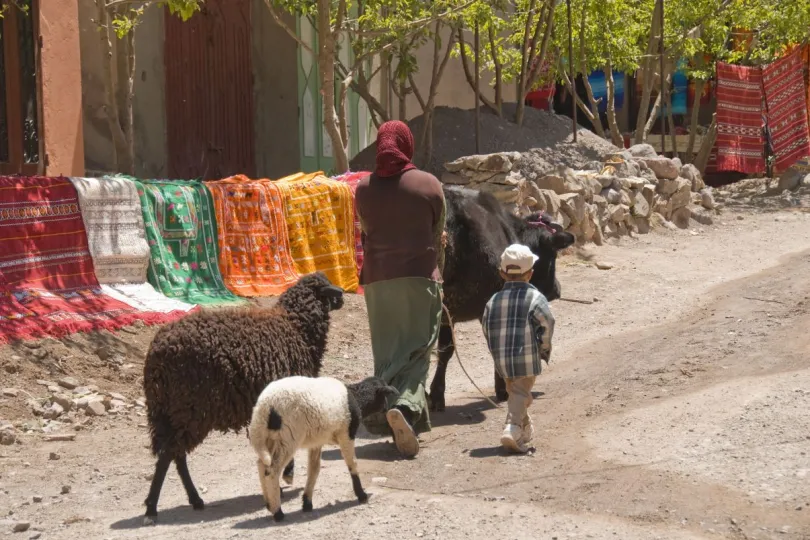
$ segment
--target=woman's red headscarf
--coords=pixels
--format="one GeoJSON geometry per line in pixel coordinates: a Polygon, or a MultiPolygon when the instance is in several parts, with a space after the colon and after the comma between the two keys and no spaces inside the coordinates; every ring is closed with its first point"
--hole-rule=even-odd
{"type": "Polygon", "coordinates": [[[375,172],[378,177],[389,177],[397,175],[417,167],[411,162],[414,152],[414,139],[409,127],[403,122],[396,120],[383,123],[378,130],[377,141],[376,168],[375,172]]]}

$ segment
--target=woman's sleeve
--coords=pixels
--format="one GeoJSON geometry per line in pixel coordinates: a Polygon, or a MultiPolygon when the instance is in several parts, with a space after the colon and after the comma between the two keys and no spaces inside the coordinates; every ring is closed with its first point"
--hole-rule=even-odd
{"type": "Polygon", "coordinates": [[[437,252],[437,265],[441,273],[443,273],[444,268],[445,252],[442,240],[442,235],[445,229],[446,221],[446,203],[443,191],[440,186],[440,189],[441,208],[439,213],[438,218],[434,224],[434,242],[437,252]]]}

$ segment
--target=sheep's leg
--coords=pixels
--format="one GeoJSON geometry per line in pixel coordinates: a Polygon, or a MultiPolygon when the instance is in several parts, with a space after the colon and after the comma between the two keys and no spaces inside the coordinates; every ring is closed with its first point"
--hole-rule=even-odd
{"type": "Polygon", "coordinates": [[[313,508],[312,499],[314,489],[321,467],[321,453],[322,447],[318,447],[309,449],[308,460],[307,479],[302,499],[303,499],[303,512],[311,512],[313,508]]]}
{"type": "Polygon", "coordinates": [[[443,321],[439,334],[438,343],[438,359],[436,371],[430,387],[429,402],[431,411],[445,411],[445,388],[447,367],[455,351],[455,347],[453,343],[451,326],[443,321]]]}
{"type": "Polygon", "coordinates": [[[280,478],[283,468],[290,462],[294,455],[294,449],[289,449],[285,444],[277,443],[273,451],[270,466],[265,468],[264,475],[263,484],[265,499],[267,503],[267,507],[276,522],[280,521],[284,519],[284,514],[281,508],[281,497],[280,478]]]}
{"type": "Polygon", "coordinates": [[[293,458],[285,468],[282,474],[282,478],[284,482],[291,486],[294,480],[294,467],[295,463],[293,458]]]}
{"type": "Polygon", "coordinates": [[[145,502],[147,508],[144,520],[144,525],[151,525],[155,523],[157,519],[157,506],[163,484],[169,467],[172,461],[172,457],[163,453],[159,455],[149,492],[145,502]]]}
{"type": "Polygon", "coordinates": [[[195,510],[203,510],[205,506],[203,501],[199,495],[197,490],[192,481],[187,464],[187,458],[185,455],[174,459],[177,471],[181,479],[186,492],[189,502],[195,510]]]}
{"type": "Polygon", "coordinates": [[[353,489],[356,496],[359,502],[364,503],[368,501],[368,496],[362,486],[359,476],[355,454],[354,441],[350,439],[340,441],[340,448],[342,456],[349,470],[351,476],[353,489]]]}

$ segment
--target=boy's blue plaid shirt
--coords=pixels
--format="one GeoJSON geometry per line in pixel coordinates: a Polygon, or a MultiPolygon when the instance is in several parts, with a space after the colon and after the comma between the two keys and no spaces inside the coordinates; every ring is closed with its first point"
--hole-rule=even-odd
{"type": "Polygon", "coordinates": [[[486,306],[482,322],[485,336],[497,370],[502,377],[509,378],[528,376],[538,376],[541,372],[541,357],[548,363],[555,321],[545,297],[532,284],[521,282],[506,282],[503,289],[492,297],[486,306]]]}

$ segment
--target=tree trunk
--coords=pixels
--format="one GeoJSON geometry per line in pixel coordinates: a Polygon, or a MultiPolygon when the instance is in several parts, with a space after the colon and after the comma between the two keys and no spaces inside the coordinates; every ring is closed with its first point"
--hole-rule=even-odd
{"type": "Polygon", "coordinates": [[[495,101],[496,110],[498,117],[502,117],[503,103],[503,93],[502,89],[503,73],[503,68],[502,63],[499,57],[494,43],[495,39],[494,30],[490,23],[488,30],[488,35],[490,47],[490,55],[493,62],[495,79],[494,83],[495,101]]]}
{"type": "Polygon", "coordinates": [[[598,108],[598,100],[594,98],[592,87],[587,77],[583,73],[583,80],[591,110],[591,115],[590,117],[592,124],[597,135],[604,139],[606,136],[598,108]]]}
{"type": "Polygon", "coordinates": [[[712,121],[703,140],[698,153],[693,163],[698,170],[703,174],[708,163],[709,157],[714,146],[717,134],[716,114],[713,114],[712,121]]]}
{"type": "MultiPolygon", "coordinates": [[[[662,92],[659,91],[651,111],[650,112],[642,132],[641,142],[646,144],[650,131],[651,131],[657,117],[659,111],[662,105],[662,92]]],[[[671,76],[669,76],[664,80],[664,84],[669,84],[671,80],[671,76]]],[[[636,137],[637,141],[638,137],[636,137]]]]}
{"type": "Polygon", "coordinates": [[[667,91],[667,106],[666,110],[667,116],[667,121],[669,128],[669,133],[673,155],[672,158],[680,158],[677,150],[677,136],[675,132],[675,127],[673,115],[672,110],[672,98],[671,100],[672,93],[667,91]]]}
{"type": "MultiPolygon", "coordinates": [[[[532,27],[533,13],[538,0],[530,0],[526,16],[523,38],[521,45],[521,62],[516,85],[516,106],[515,121],[519,127],[522,125],[525,107],[525,98],[531,42],[530,33],[532,27]]],[[[541,23],[542,19],[542,8],[541,13],[538,17],[538,27],[541,23]]]]}
{"type": "MultiPolygon", "coordinates": [[[[471,89],[475,91],[476,87],[473,75],[470,70],[469,63],[465,49],[466,42],[464,42],[462,28],[457,29],[457,35],[459,44],[461,64],[467,81],[471,89]]],[[[502,116],[501,109],[498,107],[492,101],[485,97],[483,93],[479,92],[480,102],[499,116],[502,116]]],[[[500,84],[500,81],[496,81],[496,84],[500,84]]]]}
{"type": "Polygon", "coordinates": [[[122,119],[122,125],[126,147],[126,157],[124,161],[131,168],[128,174],[135,175],[135,151],[134,128],[134,109],[133,111],[136,58],[135,49],[135,35],[136,27],[133,27],[126,35],[124,39],[124,47],[126,58],[126,78],[124,106],[124,113],[122,119]]]}
{"type": "Polygon", "coordinates": [[[639,144],[646,141],[646,134],[649,133],[649,129],[646,115],[648,111],[653,89],[653,79],[655,72],[655,61],[658,56],[659,26],[659,3],[656,1],[652,16],[650,31],[650,35],[646,55],[642,61],[638,74],[642,79],[642,94],[636,126],[635,133],[635,144],[639,144]]]}
{"type": "Polygon", "coordinates": [[[610,134],[612,143],[620,148],[624,148],[624,140],[618,126],[615,109],[615,82],[613,76],[612,64],[608,60],[604,73],[606,78],[607,88],[607,115],[610,134]]]}
{"type": "Polygon", "coordinates": [[[348,160],[348,151],[346,142],[342,139],[335,105],[335,38],[332,32],[330,17],[331,13],[331,2],[327,0],[318,0],[318,12],[317,16],[319,48],[318,55],[318,62],[322,85],[321,89],[323,104],[324,126],[332,143],[335,172],[339,174],[347,171],[349,167],[348,160]]]}
{"type": "Polygon", "coordinates": [[[116,96],[116,90],[117,86],[113,66],[113,50],[111,22],[105,0],[96,0],[97,14],[97,22],[99,26],[99,37],[102,47],[102,76],[106,99],[103,108],[106,115],[113,145],[115,167],[117,172],[128,174],[134,174],[134,165],[128,157],[129,155],[126,137],[120,122],[116,96]]]}
{"type": "MultiPolygon", "coordinates": [[[[438,88],[451,55],[454,44],[454,33],[451,28],[450,36],[447,41],[447,46],[442,56],[440,48],[440,40],[434,38],[434,51],[428,99],[424,102],[418,93],[417,86],[411,83],[413,91],[423,106],[424,120],[419,152],[422,156],[423,165],[427,166],[432,158],[433,124],[435,105],[435,99],[438,92],[438,88]]],[[[442,25],[440,21],[436,21],[435,36],[439,35],[442,25]]]]}
{"type": "Polygon", "coordinates": [[[694,145],[696,137],[699,118],[701,96],[705,85],[706,81],[702,80],[697,80],[695,83],[695,97],[691,114],[689,128],[689,135],[687,147],[687,151],[685,158],[687,163],[694,163],[695,159],[694,145]]]}

